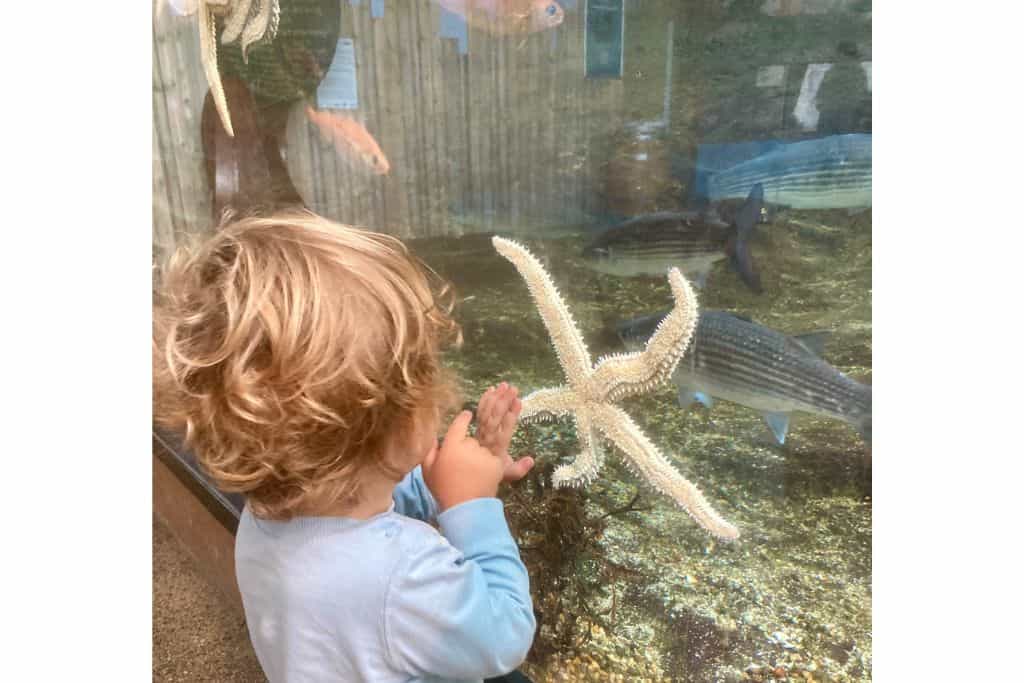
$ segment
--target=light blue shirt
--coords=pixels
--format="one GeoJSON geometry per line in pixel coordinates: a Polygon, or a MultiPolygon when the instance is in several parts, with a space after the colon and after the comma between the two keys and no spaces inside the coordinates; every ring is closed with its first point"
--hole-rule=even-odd
{"type": "Polygon", "coordinates": [[[402,682],[476,681],[510,672],[524,660],[536,628],[529,591],[528,576],[506,522],[501,501],[496,498],[474,499],[439,513],[418,467],[395,488],[393,508],[366,520],[337,517],[300,517],[283,523],[256,518],[245,506],[236,536],[236,571],[251,640],[261,665],[271,683],[328,681],[385,683],[402,682]],[[423,521],[436,519],[441,532],[423,521]]]}

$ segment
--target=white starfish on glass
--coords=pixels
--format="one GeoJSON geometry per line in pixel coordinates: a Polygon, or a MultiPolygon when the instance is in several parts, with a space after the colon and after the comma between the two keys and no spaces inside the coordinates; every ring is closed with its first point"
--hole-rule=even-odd
{"type": "Polygon", "coordinates": [[[608,440],[624,454],[626,463],[656,489],[672,498],[699,524],[715,537],[732,540],[739,536],[737,528],[719,516],[696,487],[675,470],[634,421],[614,403],[628,396],[646,393],[668,380],[689,344],[697,323],[696,297],[689,283],[675,267],[667,274],[676,305],[650,338],[643,351],[605,356],[594,364],[577,325],[544,268],[530,252],[516,242],[495,236],[492,242],[497,251],[514,265],[526,283],[549,334],[566,378],[567,385],[536,390],[523,399],[521,418],[526,421],[571,416],[575,419],[581,450],[573,462],[556,468],[552,478],[554,486],[585,485],[594,479],[603,464],[603,452],[600,437],[608,440]]]}

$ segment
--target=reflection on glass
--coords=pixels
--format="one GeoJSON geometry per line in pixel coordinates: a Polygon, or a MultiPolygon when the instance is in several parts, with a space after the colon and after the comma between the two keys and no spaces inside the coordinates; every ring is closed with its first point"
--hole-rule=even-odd
{"type": "Polygon", "coordinates": [[[536,306],[516,269],[495,250],[491,236],[511,238],[533,252],[559,290],[593,358],[641,349],[673,300],[667,270],[678,267],[694,285],[700,314],[694,334],[666,383],[618,404],[682,477],[698,485],[709,504],[740,530],[736,542],[717,542],[637,473],[607,433],[588,444],[571,418],[523,425],[516,446],[536,453],[539,465],[527,481],[503,494],[530,576],[541,626],[526,671],[540,680],[725,680],[871,680],[871,6],[860,0],[682,3],[671,0],[418,0],[387,2],[320,0],[168,0],[154,14],[154,253],[162,259],[184,235],[211,230],[225,210],[258,211],[299,204],[330,218],[398,235],[459,289],[466,346],[448,359],[473,395],[501,379],[516,383],[524,393],[564,382],[564,374],[536,306]],[[596,476],[580,488],[554,488],[551,477],[592,445],[606,458],[596,476]]]}
{"type": "Polygon", "coordinates": [[[435,0],[442,8],[463,18],[469,26],[486,32],[492,35],[507,35],[531,33],[557,27],[564,20],[564,11],[559,3],[552,0],[435,0]]]}

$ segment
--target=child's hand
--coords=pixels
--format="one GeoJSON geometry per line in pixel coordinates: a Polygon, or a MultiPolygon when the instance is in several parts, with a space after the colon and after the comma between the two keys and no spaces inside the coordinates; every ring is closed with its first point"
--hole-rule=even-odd
{"type": "Polygon", "coordinates": [[[476,434],[479,442],[501,460],[504,472],[502,482],[514,482],[522,478],[534,466],[534,458],[527,456],[515,461],[511,458],[508,450],[522,406],[516,387],[503,383],[496,388],[491,386],[482,396],[477,408],[477,427],[476,434]]]}
{"type": "Polygon", "coordinates": [[[478,498],[495,497],[504,473],[504,463],[475,439],[466,434],[472,418],[472,412],[463,411],[452,422],[440,447],[434,446],[423,461],[422,468],[424,480],[442,511],[466,501],[478,498]]]}

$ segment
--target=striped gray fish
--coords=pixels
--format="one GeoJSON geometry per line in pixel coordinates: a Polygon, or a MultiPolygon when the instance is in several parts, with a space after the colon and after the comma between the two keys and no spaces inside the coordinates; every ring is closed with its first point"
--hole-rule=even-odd
{"type": "Polygon", "coordinates": [[[801,209],[852,208],[871,207],[872,164],[871,134],[845,134],[784,144],[767,153],[710,175],[708,182],[708,194],[710,201],[745,197],[752,186],[758,183],[763,185],[766,203],[801,209]]]}
{"type": "MultiPolygon", "coordinates": [[[[871,387],[848,377],[820,358],[827,332],[790,336],[725,311],[701,311],[693,338],[672,378],[678,387],[680,405],[684,407],[696,401],[710,408],[715,398],[724,399],[761,411],[778,444],[784,443],[791,413],[801,411],[842,420],[854,426],[869,444],[871,439],[871,387]]],[[[622,342],[632,350],[640,350],[667,312],[622,322],[616,328],[622,342]]]]}
{"type": "Polygon", "coordinates": [[[709,272],[715,262],[728,257],[746,284],[757,293],[762,291],[760,277],[753,264],[748,246],[748,240],[760,218],[763,206],[763,191],[758,184],[750,192],[745,203],[736,213],[731,223],[725,222],[713,212],[664,212],[639,216],[601,233],[584,248],[582,253],[585,264],[596,271],[618,276],[663,276],[671,267],[678,267],[699,287],[703,287],[709,272]]]}

